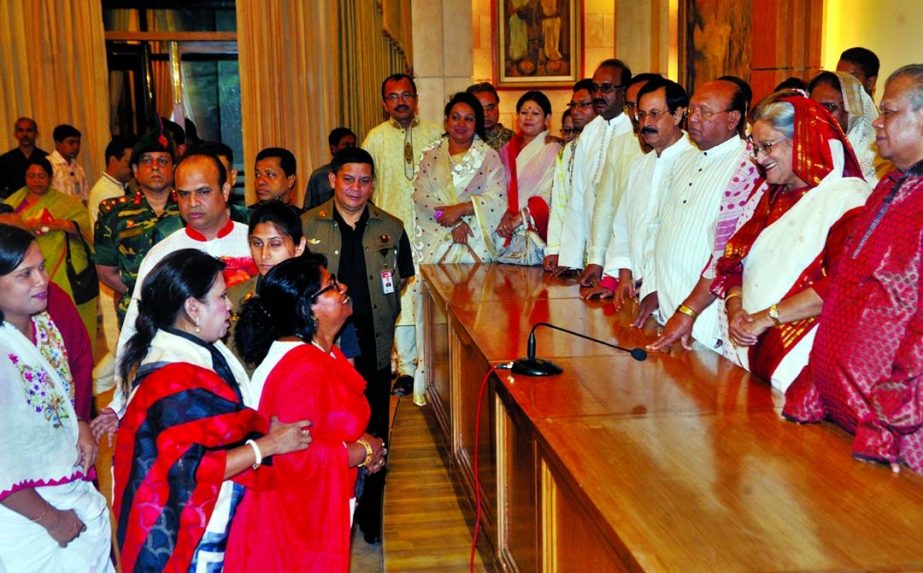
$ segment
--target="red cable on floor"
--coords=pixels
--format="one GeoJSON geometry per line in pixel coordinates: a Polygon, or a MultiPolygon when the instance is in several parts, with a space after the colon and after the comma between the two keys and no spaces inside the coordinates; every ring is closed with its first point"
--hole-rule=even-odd
{"type": "Polygon", "coordinates": [[[476,499],[476,515],[473,538],[469,560],[469,569],[471,573],[475,571],[474,567],[476,554],[476,545],[479,534],[481,515],[481,496],[479,474],[479,430],[480,424],[482,399],[486,389],[489,378],[498,368],[492,366],[483,379],[479,390],[476,408],[476,416],[474,437],[474,480],[476,499]]]}

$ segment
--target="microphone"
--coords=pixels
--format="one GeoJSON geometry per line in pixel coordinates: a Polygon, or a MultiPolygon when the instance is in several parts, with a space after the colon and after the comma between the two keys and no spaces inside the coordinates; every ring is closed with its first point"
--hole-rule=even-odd
{"type": "Polygon", "coordinates": [[[547,376],[559,374],[563,372],[562,368],[550,361],[536,358],[536,345],[535,332],[538,327],[542,326],[551,328],[560,331],[609,347],[626,352],[634,359],[638,361],[646,361],[648,354],[644,349],[638,347],[630,349],[610,343],[570,330],[545,322],[538,322],[533,325],[527,343],[527,357],[516,360],[513,364],[511,369],[513,373],[531,376],[547,376]]]}

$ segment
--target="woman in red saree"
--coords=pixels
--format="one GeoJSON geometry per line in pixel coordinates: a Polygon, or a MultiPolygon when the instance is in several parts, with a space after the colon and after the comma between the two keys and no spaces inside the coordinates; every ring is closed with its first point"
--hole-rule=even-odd
{"type": "Polygon", "coordinates": [[[259,411],[266,417],[275,416],[281,419],[312,419],[312,446],[307,450],[273,460],[271,480],[248,491],[236,515],[229,541],[225,571],[229,573],[254,571],[345,572],[349,571],[350,535],[358,467],[372,473],[384,468],[386,451],[382,440],[365,433],[370,414],[363,379],[333,343],[353,309],[345,288],[326,270],[323,256],[308,254],[277,263],[261,280],[256,296],[246,301],[234,335],[238,350],[248,363],[260,363],[253,375],[253,389],[259,393],[259,411]]]}
{"type": "Polygon", "coordinates": [[[869,195],[870,189],[863,179],[854,153],[841,129],[825,108],[797,92],[780,92],[766,98],[753,110],[751,138],[754,159],[764,173],[766,190],[752,216],[727,243],[724,257],[719,259],[713,292],[724,299],[728,328],[725,343],[733,345],[738,360],[742,366],[783,392],[805,370],[824,296],[827,292],[829,270],[835,265],[850,224],[869,195]]]}
{"type": "Polygon", "coordinates": [[[180,249],[164,257],[141,283],[142,294],[135,334],[130,338],[120,368],[123,380],[131,383],[128,405],[119,427],[114,455],[114,508],[123,571],[188,571],[221,570],[230,522],[245,488],[230,478],[256,480],[252,474],[267,458],[306,448],[310,440],[306,419],[283,423],[262,418],[249,404],[248,380],[242,365],[220,341],[227,329],[230,308],[223,274],[224,263],[197,249],[180,249]]]}

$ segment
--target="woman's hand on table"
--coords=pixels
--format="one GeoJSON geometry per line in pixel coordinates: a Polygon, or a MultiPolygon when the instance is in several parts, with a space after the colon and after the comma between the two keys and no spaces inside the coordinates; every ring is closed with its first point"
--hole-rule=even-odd
{"type": "Polygon", "coordinates": [[[645,348],[650,351],[668,351],[673,343],[679,340],[684,350],[692,350],[692,341],[691,337],[694,319],[686,314],[678,312],[675,312],[672,317],[668,320],[661,334],[654,342],[645,348]]]}

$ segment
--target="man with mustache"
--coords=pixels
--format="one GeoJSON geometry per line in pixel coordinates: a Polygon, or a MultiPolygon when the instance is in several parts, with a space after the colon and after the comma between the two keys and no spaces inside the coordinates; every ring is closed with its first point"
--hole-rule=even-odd
{"type": "Polygon", "coordinates": [[[689,98],[683,87],[672,81],[660,78],[645,83],[638,93],[637,119],[641,138],[654,151],[636,158],[617,183],[625,188],[613,220],[607,252],[604,277],[596,287],[591,287],[582,294],[583,298],[609,298],[615,296],[615,305],[620,308],[624,301],[634,296],[635,284],[651,274],[653,244],[659,224],[659,212],[678,160],[695,150],[681,128],[689,98]]]}
{"type": "MultiPolygon", "coordinates": [[[[328,182],[335,191],[332,199],[302,215],[303,232],[313,252],[327,256],[329,270],[348,288],[353,306],[352,322],[355,326],[360,352],[355,361],[356,369],[367,382],[365,391],[371,410],[367,432],[388,441],[390,393],[390,361],[395,321],[401,310],[401,291],[415,272],[410,244],[402,222],[368,201],[376,184],[376,167],[369,153],[362,149],[347,148],[334,155],[328,182]]],[[[355,515],[355,519],[367,543],[377,543],[381,538],[383,492],[386,470],[367,476],[355,515]]]]}
{"type": "MultiPolygon", "coordinates": [[[[564,219],[564,233],[557,265],[571,269],[582,269],[589,263],[598,267],[601,275],[601,266],[604,261],[606,243],[591,253],[589,247],[589,237],[603,172],[607,163],[614,163],[613,169],[619,170],[623,165],[624,158],[640,154],[629,118],[623,113],[625,89],[631,78],[631,71],[624,63],[616,59],[602,61],[594,73],[590,94],[597,117],[587,124],[577,141],[575,152],[575,162],[570,194],[564,219]]],[[[611,225],[611,211],[607,225],[611,225]]]]}
{"type": "Polygon", "coordinates": [[[100,281],[113,290],[118,297],[117,312],[120,326],[124,319],[143,258],[153,246],[183,226],[178,206],[172,192],[174,156],[174,146],[170,136],[156,129],[147,133],[133,148],[129,162],[138,186],[134,193],[104,200],[100,203],[94,236],[94,260],[100,281]]]}
{"type": "MultiPolygon", "coordinates": [[[[423,121],[416,117],[417,107],[417,89],[412,77],[400,73],[389,76],[381,85],[382,106],[390,118],[371,130],[361,146],[372,155],[377,174],[373,199],[374,205],[402,220],[409,237],[413,230],[413,183],[416,167],[420,160],[423,150],[442,135],[443,129],[435,124],[423,121]]],[[[420,405],[425,403],[422,375],[417,376],[417,354],[413,310],[415,305],[411,299],[412,288],[408,287],[402,296],[402,312],[398,320],[394,338],[397,358],[398,379],[395,384],[395,392],[404,395],[413,391],[415,402],[420,405]]]]}
{"type": "Polygon", "coordinates": [[[290,206],[300,213],[306,210],[295,204],[295,189],[297,177],[297,162],[295,156],[287,149],[276,147],[269,147],[261,150],[256,157],[254,172],[254,179],[257,197],[260,203],[277,200],[290,206]]]}

